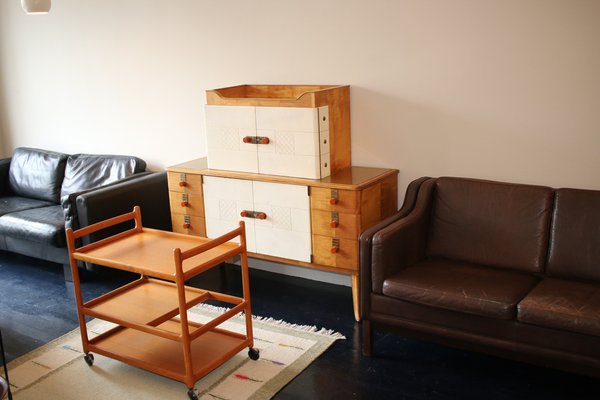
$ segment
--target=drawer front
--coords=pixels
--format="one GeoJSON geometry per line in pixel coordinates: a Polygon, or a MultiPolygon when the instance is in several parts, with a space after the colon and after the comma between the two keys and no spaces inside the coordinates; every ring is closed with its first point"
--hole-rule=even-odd
{"type": "Polygon", "coordinates": [[[181,233],[198,236],[206,237],[205,219],[201,217],[197,216],[183,214],[171,213],[172,227],[173,232],[181,233]]]}
{"type": "Polygon", "coordinates": [[[358,191],[340,190],[316,187],[311,187],[311,209],[316,210],[332,211],[357,214],[360,210],[360,194],[358,191]]]}
{"type": "Polygon", "coordinates": [[[317,264],[351,270],[358,270],[358,241],[341,238],[334,238],[317,235],[312,235],[313,249],[313,262],[317,264]]]}
{"type": "Polygon", "coordinates": [[[168,174],[168,181],[169,191],[178,192],[185,192],[197,194],[202,194],[202,175],[194,174],[181,173],[169,171],[168,174]]]}
{"type": "Polygon", "coordinates": [[[341,213],[319,210],[312,210],[311,215],[312,233],[318,235],[330,237],[338,237],[348,239],[357,240],[360,233],[360,217],[356,214],[341,213]]]}
{"type": "Polygon", "coordinates": [[[170,207],[171,213],[181,214],[185,214],[204,217],[204,205],[202,191],[198,194],[193,192],[181,192],[169,191],[170,207]]]}
{"type": "Polygon", "coordinates": [[[205,110],[207,145],[208,167],[214,169],[230,170],[254,173],[258,173],[257,146],[261,146],[243,139],[256,136],[256,128],[255,107],[245,106],[222,106],[206,105],[205,110]]]}

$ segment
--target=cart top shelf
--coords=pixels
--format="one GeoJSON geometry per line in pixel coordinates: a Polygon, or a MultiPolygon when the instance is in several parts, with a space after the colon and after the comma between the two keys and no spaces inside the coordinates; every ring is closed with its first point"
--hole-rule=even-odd
{"type": "MultiPolygon", "coordinates": [[[[88,250],[81,248],[73,253],[74,259],[163,279],[173,280],[176,275],[175,249],[180,249],[182,253],[191,249],[210,242],[210,239],[147,228],[142,228],[140,231],[88,250]]],[[[226,242],[183,261],[182,265],[184,274],[201,265],[216,265],[228,258],[230,253],[240,247],[237,243],[226,242]]]]}

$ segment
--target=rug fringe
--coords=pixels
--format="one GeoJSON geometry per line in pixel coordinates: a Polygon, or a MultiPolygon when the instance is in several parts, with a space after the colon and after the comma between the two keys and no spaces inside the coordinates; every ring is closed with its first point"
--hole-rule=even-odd
{"type": "MultiPolygon", "coordinates": [[[[331,329],[322,328],[320,329],[313,325],[301,325],[287,322],[281,319],[278,320],[271,317],[263,317],[252,314],[252,320],[274,326],[285,327],[285,328],[317,334],[335,339],[347,339],[344,335],[331,329]]],[[[202,307],[219,313],[223,313],[231,309],[227,307],[215,306],[209,304],[201,303],[194,307],[202,307]]],[[[244,315],[244,312],[240,312],[235,316],[240,317],[244,315]]]]}

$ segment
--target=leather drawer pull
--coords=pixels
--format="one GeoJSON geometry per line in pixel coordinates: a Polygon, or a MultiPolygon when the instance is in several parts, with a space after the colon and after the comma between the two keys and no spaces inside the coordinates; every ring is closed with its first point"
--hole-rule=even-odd
{"type": "Polygon", "coordinates": [[[339,214],[336,212],[332,212],[331,215],[330,227],[333,228],[338,228],[339,226],[339,214]]]}
{"type": "Polygon", "coordinates": [[[181,204],[182,207],[187,207],[189,204],[188,195],[187,193],[183,193],[182,195],[181,204]]]}
{"type": "Polygon", "coordinates": [[[188,186],[187,185],[186,179],[186,175],[185,173],[181,173],[180,176],[179,186],[182,187],[188,186]]]}
{"type": "Polygon", "coordinates": [[[336,205],[339,203],[338,190],[336,189],[331,189],[331,196],[329,201],[331,205],[336,205]]]}
{"type": "Polygon", "coordinates": [[[268,137],[254,136],[246,136],[242,139],[244,143],[257,144],[268,144],[270,143],[270,139],[268,137]]]}
{"type": "Polygon", "coordinates": [[[338,238],[332,238],[332,245],[331,250],[330,248],[331,253],[338,253],[340,249],[340,245],[339,240],[338,238]]]}
{"type": "Polygon", "coordinates": [[[244,210],[240,213],[241,217],[258,219],[263,220],[267,219],[267,217],[266,213],[262,212],[244,210]]]}

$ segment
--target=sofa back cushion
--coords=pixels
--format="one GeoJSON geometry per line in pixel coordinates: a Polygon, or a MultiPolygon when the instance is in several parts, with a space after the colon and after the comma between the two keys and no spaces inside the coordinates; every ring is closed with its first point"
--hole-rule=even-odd
{"type": "Polygon", "coordinates": [[[12,192],[19,196],[35,199],[49,201],[56,203],[60,202],[60,193],[63,180],[66,162],[68,155],[56,152],[30,148],[16,148],[12,156],[9,171],[9,185],[12,192]]]}
{"type": "Polygon", "coordinates": [[[556,277],[582,279],[600,281],[600,191],[571,189],[557,189],[550,240],[549,256],[546,271],[548,275],[556,277]]]}
{"type": "Polygon", "coordinates": [[[549,230],[554,194],[554,190],[547,187],[458,178],[438,178],[436,185],[427,253],[428,257],[439,257],[468,262],[481,265],[533,272],[542,272],[545,263],[548,244],[549,230]]]}
{"type": "Polygon", "coordinates": [[[61,197],[72,193],[86,190],[109,184],[137,173],[145,171],[146,167],[145,161],[133,156],[108,155],[76,154],[68,157],[66,164],[65,175],[62,185],[61,193],[61,197]]]}

